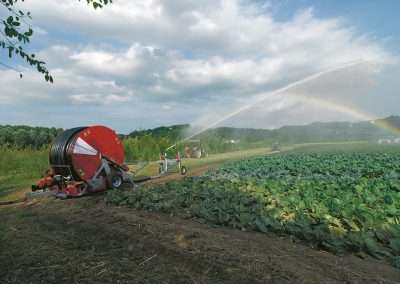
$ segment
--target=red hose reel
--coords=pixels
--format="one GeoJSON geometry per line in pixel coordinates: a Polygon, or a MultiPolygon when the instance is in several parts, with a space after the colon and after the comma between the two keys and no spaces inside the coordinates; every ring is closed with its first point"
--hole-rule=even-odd
{"type": "Polygon", "coordinates": [[[89,193],[103,191],[109,188],[120,188],[122,184],[128,182],[133,185],[132,177],[127,173],[128,168],[124,163],[124,148],[117,134],[111,129],[104,126],[93,126],[89,127],[80,127],[67,130],[62,133],[55,139],[50,148],[49,156],[50,168],[46,177],[38,181],[38,184],[32,186],[32,190],[49,190],[54,191],[59,197],[80,196],[89,193]]]}

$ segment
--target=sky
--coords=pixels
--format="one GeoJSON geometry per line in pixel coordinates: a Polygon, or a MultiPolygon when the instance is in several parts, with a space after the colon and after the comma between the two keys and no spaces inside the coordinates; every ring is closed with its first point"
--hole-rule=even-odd
{"type": "MultiPolygon", "coordinates": [[[[400,7],[400,1],[392,0],[371,1],[367,0],[338,1],[334,0],[253,0],[114,0],[112,5],[97,11],[86,5],[86,1],[27,0],[18,7],[31,12],[34,34],[31,44],[25,47],[45,61],[54,79],[54,84],[46,83],[41,75],[19,61],[8,61],[6,51],[0,51],[0,62],[11,64],[24,73],[22,80],[17,72],[6,68],[0,68],[0,124],[21,124],[37,126],[52,126],[66,128],[85,125],[104,124],[122,133],[165,125],[189,123],[202,127],[213,124],[240,127],[269,128],[320,121],[355,121],[400,114],[399,81],[400,26],[396,14],[400,7]],[[270,94],[275,90],[321,72],[327,72],[317,78],[278,94],[270,94]],[[228,115],[242,108],[246,109],[234,116],[228,115]]],[[[7,14],[0,7],[0,18],[7,14]]]]}

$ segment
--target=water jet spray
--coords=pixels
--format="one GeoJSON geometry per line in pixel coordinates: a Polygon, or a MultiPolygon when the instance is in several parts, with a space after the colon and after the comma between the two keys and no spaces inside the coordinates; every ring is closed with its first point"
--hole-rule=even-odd
{"type": "Polygon", "coordinates": [[[254,96],[254,100],[250,103],[244,106],[238,108],[232,112],[222,117],[214,122],[177,142],[166,149],[167,150],[174,148],[178,144],[188,140],[198,135],[211,128],[216,126],[225,121],[251,108],[269,98],[276,95],[281,94],[294,88],[309,82],[317,79],[324,75],[359,65],[365,63],[378,63],[371,60],[364,60],[360,59],[360,60],[351,61],[339,66],[333,67],[316,73],[308,76],[304,78],[288,84],[286,86],[273,90],[269,92],[259,94],[254,96]]]}

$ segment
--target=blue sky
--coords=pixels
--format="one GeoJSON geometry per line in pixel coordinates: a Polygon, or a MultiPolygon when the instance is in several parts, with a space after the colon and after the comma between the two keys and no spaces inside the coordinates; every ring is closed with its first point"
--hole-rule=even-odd
{"type": "MultiPolygon", "coordinates": [[[[186,123],[206,125],[261,97],[266,98],[254,107],[220,124],[229,126],[268,128],[321,121],[366,119],[400,113],[398,92],[400,32],[396,13],[400,7],[400,2],[392,0],[373,1],[283,0],[259,1],[225,0],[151,0],[115,0],[113,4],[100,11],[95,11],[80,1],[31,0],[21,4],[21,8],[32,11],[32,24],[36,32],[32,44],[26,47],[45,60],[55,79],[54,85],[46,84],[41,76],[18,61],[13,63],[25,73],[22,81],[14,71],[0,68],[0,123],[53,126],[66,128],[81,125],[106,124],[122,132],[163,125],[186,123]],[[267,96],[270,91],[318,72],[338,67],[355,60],[362,60],[361,64],[327,74],[278,96],[267,96]],[[315,100],[326,102],[316,105],[315,100]]],[[[0,61],[7,62],[6,53],[0,53],[0,61]]]]}
{"type": "Polygon", "coordinates": [[[303,0],[291,1],[280,0],[272,2],[277,4],[277,8],[275,14],[279,19],[288,20],[297,10],[312,6],[316,15],[323,18],[334,17],[343,17],[352,25],[356,28],[368,34],[374,35],[381,39],[389,38],[388,43],[391,48],[399,51],[400,37],[400,29],[398,12],[400,9],[400,2],[396,0],[350,0],[346,1],[342,0],[303,0]]]}

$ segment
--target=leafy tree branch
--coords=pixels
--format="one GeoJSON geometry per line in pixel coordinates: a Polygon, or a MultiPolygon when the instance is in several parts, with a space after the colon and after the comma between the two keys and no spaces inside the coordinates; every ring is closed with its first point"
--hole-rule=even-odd
{"type": "MultiPolygon", "coordinates": [[[[17,2],[24,2],[24,0],[0,0],[0,6],[7,10],[8,15],[4,18],[0,18],[2,27],[0,27],[0,48],[4,50],[8,53],[8,57],[11,58],[18,56],[28,64],[36,69],[39,73],[43,74],[44,78],[48,82],[53,83],[53,78],[46,66],[45,62],[36,58],[36,55],[25,50],[24,46],[28,45],[31,41],[34,32],[30,23],[32,19],[31,14],[28,10],[27,12],[21,10],[16,7],[17,2]]],[[[87,4],[92,6],[95,9],[102,8],[106,5],[112,3],[112,0],[86,0],[87,4]]],[[[10,69],[17,70],[17,69],[6,64],[0,61],[0,65],[7,67],[10,69]]],[[[20,73],[20,77],[22,78],[22,72],[16,71],[20,73]]]]}

